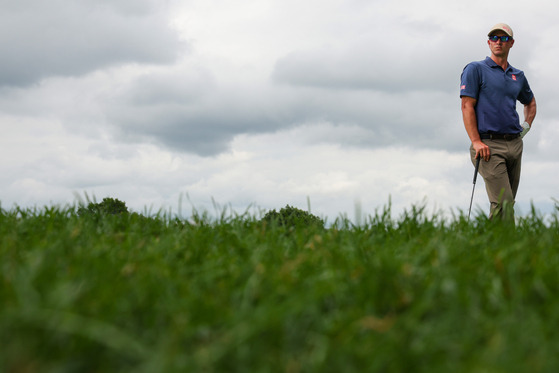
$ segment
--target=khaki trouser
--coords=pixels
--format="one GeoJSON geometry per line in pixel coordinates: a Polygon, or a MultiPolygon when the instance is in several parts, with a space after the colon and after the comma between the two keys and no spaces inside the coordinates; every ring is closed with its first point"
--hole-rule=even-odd
{"type": "MultiPolygon", "coordinates": [[[[490,219],[497,216],[504,218],[514,217],[514,211],[513,207],[520,180],[522,152],[523,152],[523,140],[520,138],[512,140],[481,140],[490,148],[491,154],[490,160],[486,162],[482,159],[480,162],[479,173],[483,177],[491,206],[490,213],[490,219]]],[[[475,151],[471,145],[470,150],[472,163],[475,165],[475,151]]]]}

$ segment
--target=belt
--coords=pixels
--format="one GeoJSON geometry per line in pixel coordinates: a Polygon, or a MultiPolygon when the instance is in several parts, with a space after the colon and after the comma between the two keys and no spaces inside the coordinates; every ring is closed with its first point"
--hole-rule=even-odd
{"type": "Polygon", "coordinates": [[[520,137],[520,134],[492,134],[486,133],[488,134],[480,134],[481,139],[498,140],[506,140],[508,141],[516,139],[520,137]]]}

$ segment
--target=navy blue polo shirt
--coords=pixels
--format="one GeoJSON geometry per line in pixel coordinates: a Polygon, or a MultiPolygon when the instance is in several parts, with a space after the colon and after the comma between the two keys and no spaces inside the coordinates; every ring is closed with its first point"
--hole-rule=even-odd
{"type": "Polygon", "coordinates": [[[488,56],[484,61],[478,61],[470,63],[464,68],[461,77],[460,97],[465,96],[471,97],[477,100],[475,108],[479,133],[517,134],[522,131],[516,107],[517,100],[526,105],[530,103],[534,97],[523,71],[517,69],[509,65],[505,71],[488,56]]]}

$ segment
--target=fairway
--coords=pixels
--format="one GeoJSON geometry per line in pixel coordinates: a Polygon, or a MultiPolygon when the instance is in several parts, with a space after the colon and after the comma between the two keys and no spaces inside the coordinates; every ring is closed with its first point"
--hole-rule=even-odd
{"type": "Polygon", "coordinates": [[[74,208],[47,207],[33,210],[0,210],[0,372],[475,372],[551,372],[559,370],[559,224],[557,216],[540,217],[536,212],[518,219],[516,227],[488,221],[483,215],[468,220],[462,213],[449,220],[429,215],[416,206],[394,218],[386,208],[356,226],[341,217],[327,228],[315,226],[285,227],[247,214],[215,217],[193,212],[191,219],[182,220],[165,216],[147,217],[137,214],[79,216],[74,208]]]}

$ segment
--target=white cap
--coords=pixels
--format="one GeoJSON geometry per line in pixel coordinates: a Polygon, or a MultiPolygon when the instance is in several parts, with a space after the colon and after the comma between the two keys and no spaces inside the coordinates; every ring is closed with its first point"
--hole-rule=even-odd
{"type": "Polygon", "coordinates": [[[513,36],[513,32],[510,26],[504,23],[498,23],[492,27],[488,34],[488,36],[491,36],[492,33],[499,30],[504,32],[509,36],[512,38],[513,36]]]}

